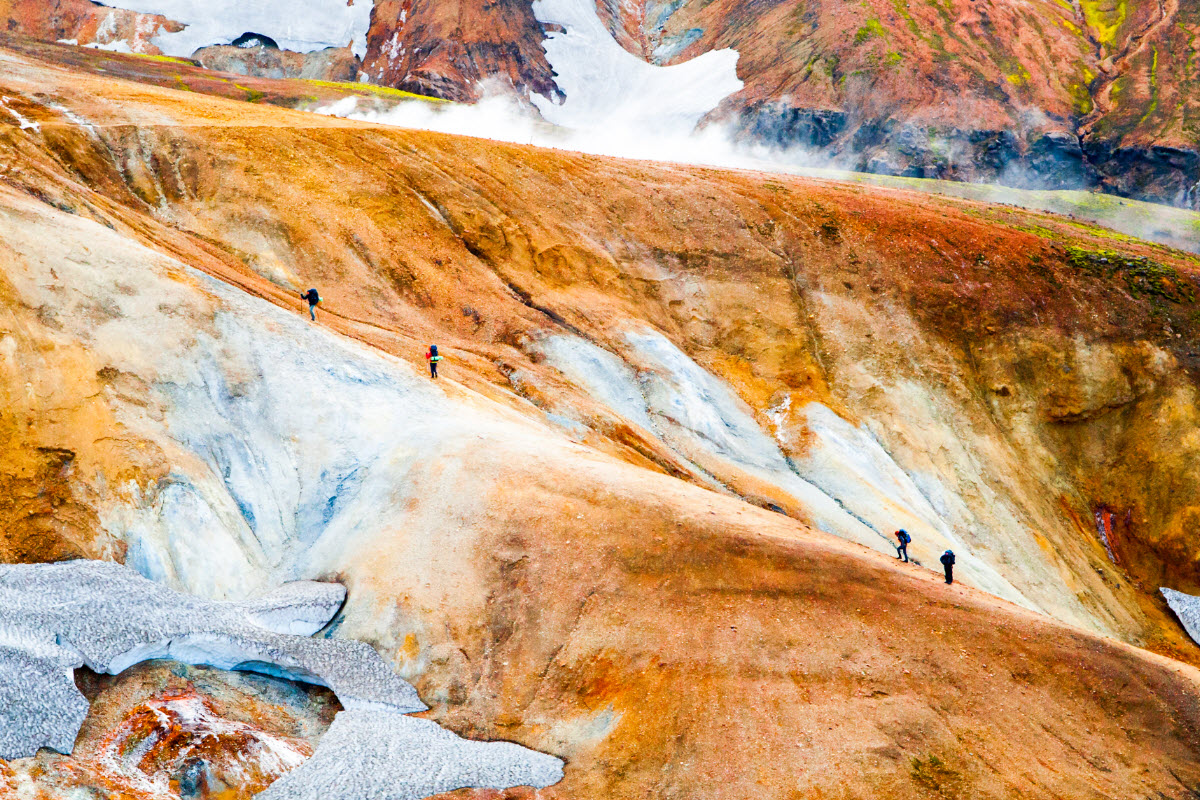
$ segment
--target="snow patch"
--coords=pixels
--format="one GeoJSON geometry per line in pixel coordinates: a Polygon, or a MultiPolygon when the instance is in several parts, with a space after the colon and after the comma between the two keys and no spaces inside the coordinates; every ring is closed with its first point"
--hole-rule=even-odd
{"type": "Polygon", "coordinates": [[[106,43],[93,42],[84,45],[85,48],[125,54],[132,54],[134,51],[126,41],[120,40],[114,40],[106,43]]]}
{"type": "Polygon", "coordinates": [[[2,108],[17,121],[22,130],[31,130],[35,132],[40,132],[40,124],[26,118],[9,106],[9,97],[0,97],[0,108],[2,108]]]}
{"type": "MultiPolygon", "coordinates": [[[[394,673],[369,644],[343,639],[317,639],[274,633],[253,620],[266,610],[292,606],[298,624],[309,628],[330,610],[334,594],[305,584],[248,604],[211,601],[180,593],[146,579],[124,566],[107,562],[75,561],[54,564],[0,565],[0,717],[0,760],[31,756],[44,745],[69,754],[88,705],[71,680],[73,669],[84,665],[97,672],[118,674],[132,665],[151,658],[170,658],[190,664],[264,672],[331,687],[346,706],[358,702],[400,713],[426,710],[413,687],[394,673]]],[[[292,627],[276,617],[271,620],[279,628],[292,627]]]]}
{"type": "Polygon", "coordinates": [[[383,800],[414,800],[464,788],[487,788],[501,790],[518,786],[547,787],[563,779],[563,763],[559,759],[507,742],[483,742],[464,739],[442,728],[432,721],[395,714],[349,709],[338,714],[320,741],[312,758],[255,796],[259,800],[357,800],[368,797],[383,800]],[[347,768],[361,763],[366,769],[347,768]]]}
{"type": "Polygon", "coordinates": [[[691,134],[700,120],[728,96],[744,88],[736,73],[738,52],[730,49],[709,52],[682,64],[666,67],[653,66],[628,52],[616,42],[600,20],[593,0],[534,0],[533,11],[539,22],[564,27],[564,32],[549,31],[544,46],[558,86],[566,96],[562,104],[537,94],[530,98],[545,118],[555,124],[574,129],[638,130],[650,135],[691,134]]]}
{"type": "Polygon", "coordinates": [[[152,40],[166,55],[186,58],[202,47],[229,44],[247,31],[269,36],[284,49],[302,53],[350,45],[355,55],[362,59],[366,53],[366,39],[373,7],[371,0],[222,0],[98,0],[102,5],[166,17],[185,26],[183,30],[174,33],[161,30],[152,40]]]}

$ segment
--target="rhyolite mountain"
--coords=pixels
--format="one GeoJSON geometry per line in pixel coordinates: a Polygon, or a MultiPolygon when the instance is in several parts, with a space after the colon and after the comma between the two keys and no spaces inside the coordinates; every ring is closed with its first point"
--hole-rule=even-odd
{"type": "MultiPolygon", "coordinates": [[[[1199,169],[1194,39],[1200,31],[1200,6],[1193,0],[871,0],[853,4],[831,0],[596,0],[595,11],[622,48],[653,64],[679,64],[716,49],[738,52],[737,75],[745,84],[708,117],[733,121],[742,137],[784,147],[800,146],[847,168],[871,172],[1057,188],[1086,188],[1195,208],[1199,169]]],[[[0,0],[0,23],[11,33],[152,53],[160,53],[161,31],[175,32],[187,53],[211,68],[276,77],[351,78],[457,100],[475,100],[486,86],[513,87],[519,94],[559,99],[564,96],[543,43],[562,26],[541,21],[531,0],[384,0],[337,3],[308,0],[296,8],[269,1],[201,6],[187,0],[0,0]],[[329,41],[285,42],[296,19],[322,20],[334,14],[329,41]],[[207,15],[208,42],[198,32],[194,15],[207,15]]]]}
{"type": "MultiPolygon", "coordinates": [[[[346,600],[324,633],[369,645],[430,707],[419,727],[477,741],[508,742],[564,762],[562,780],[533,795],[548,800],[702,797],[717,799],[1195,798],[1200,779],[1200,650],[1189,637],[1200,587],[1200,258],[1059,216],[948,197],[786,175],[630,160],[372,124],[247,101],[288,91],[362,92],[292,80],[239,78],[167,61],[28,42],[0,49],[0,561],[36,565],[82,558],[119,562],[162,588],[162,602],[130,591],[80,612],[0,578],[0,701],[50,680],[87,713],[75,742],[0,762],[0,796],[46,800],[239,800],[314,797],[313,772],[337,782],[325,800],[422,797],[375,745],[346,733],[363,695],[295,682],[284,657],[215,660],[246,617],[280,605],[260,597],[296,580],[340,584],[346,600]],[[113,659],[48,672],[57,657],[77,665],[98,639],[137,622],[140,634],[113,659]],[[197,617],[153,637],[173,591],[196,597],[197,617]],[[911,565],[895,559],[895,528],[912,532],[911,565]],[[311,323],[298,294],[313,285],[325,299],[311,323]],[[422,356],[432,343],[447,357],[435,383],[422,356]],[[936,569],[946,548],[959,557],[953,586],[936,569]],[[354,792],[360,780],[386,781],[394,793],[354,792]]],[[[456,800],[530,797],[533,788],[459,793],[456,800]]],[[[0,702],[0,735],[30,735],[0,702]]]]}

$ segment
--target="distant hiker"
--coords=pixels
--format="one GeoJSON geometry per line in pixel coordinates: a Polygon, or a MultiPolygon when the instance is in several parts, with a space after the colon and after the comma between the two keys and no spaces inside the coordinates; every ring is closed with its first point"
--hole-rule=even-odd
{"type": "Polygon", "coordinates": [[[310,288],[307,292],[301,295],[301,299],[302,299],[308,302],[311,320],[315,322],[315,308],[321,301],[319,294],[315,288],[310,288]]]}
{"type": "Polygon", "coordinates": [[[898,543],[897,549],[898,553],[898,559],[902,559],[905,563],[909,562],[907,550],[908,545],[911,541],[911,536],[903,529],[896,531],[896,536],[898,543]]]}
{"type": "Polygon", "coordinates": [[[940,558],[940,560],[944,567],[945,575],[945,581],[948,585],[953,583],[953,567],[955,563],[955,554],[950,550],[946,550],[940,558]]]}
{"type": "Polygon", "coordinates": [[[435,345],[430,345],[429,351],[426,353],[426,357],[430,365],[431,376],[434,380],[438,378],[438,371],[437,373],[438,364],[442,359],[438,352],[438,347],[435,345]]]}

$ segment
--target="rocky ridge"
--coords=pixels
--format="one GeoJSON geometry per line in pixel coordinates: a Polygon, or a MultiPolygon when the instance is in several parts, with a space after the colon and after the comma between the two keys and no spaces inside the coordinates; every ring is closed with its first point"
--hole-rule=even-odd
{"type": "MultiPolygon", "coordinates": [[[[743,137],[783,148],[798,148],[849,169],[885,174],[1001,183],[1040,188],[1084,188],[1196,209],[1200,173],[1190,55],[1200,20],[1188,2],[1012,2],[965,0],[954,2],[873,0],[859,5],[719,2],[596,2],[594,10],[586,0],[580,6],[595,12],[624,49],[653,64],[676,65],[711,51],[731,49],[739,53],[738,75],[745,84],[711,119],[732,124],[743,137]]],[[[488,86],[559,101],[565,96],[545,52],[544,39],[560,27],[540,22],[528,0],[423,2],[380,0],[372,8],[365,46],[353,53],[349,39],[326,53],[296,59],[265,46],[205,54],[204,63],[241,73],[345,78],[353,68],[360,80],[450,99],[475,101],[488,86]]],[[[0,7],[9,32],[156,54],[180,22],[127,10],[133,0],[108,9],[83,0],[6,0],[0,7]]],[[[282,35],[273,29],[244,31],[266,37],[282,35]]]]}

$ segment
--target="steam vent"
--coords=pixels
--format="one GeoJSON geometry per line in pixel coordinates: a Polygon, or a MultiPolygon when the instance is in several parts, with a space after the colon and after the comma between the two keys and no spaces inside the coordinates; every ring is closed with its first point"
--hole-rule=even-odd
{"type": "Polygon", "coordinates": [[[1200,86],[1194,81],[1200,10],[1184,3],[1011,0],[751,2],[747,0],[0,0],[0,800],[1193,800],[1200,795],[1200,86]]]}

